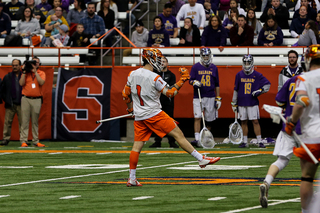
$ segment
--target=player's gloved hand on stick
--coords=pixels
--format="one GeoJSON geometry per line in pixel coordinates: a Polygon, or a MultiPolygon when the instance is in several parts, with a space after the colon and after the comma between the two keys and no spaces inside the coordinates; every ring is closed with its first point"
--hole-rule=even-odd
{"type": "Polygon", "coordinates": [[[189,73],[187,69],[183,67],[180,67],[179,70],[181,76],[180,79],[185,82],[186,81],[190,79],[190,77],[189,73]]]}
{"type": "Polygon", "coordinates": [[[231,103],[233,112],[237,112],[238,110],[238,105],[232,102],[231,103]]]}
{"type": "Polygon", "coordinates": [[[296,125],[297,124],[292,122],[292,118],[290,116],[287,120],[285,128],[285,130],[288,135],[292,135],[293,130],[294,131],[296,125]]]}
{"type": "Polygon", "coordinates": [[[219,96],[215,98],[215,107],[218,111],[221,106],[221,102],[222,98],[219,96]]]}
{"type": "Polygon", "coordinates": [[[129,114],[133,114],[133,108],[128,108],[126,109],[128,113],[129,114]]]}
{"type": "Polygon", "coordinates": [[[252,96],[257,97],[261,95],[263,91],[263,89],[258,89],[260,90],[256,90],[252,92],[252,96]]]}
{"type": "Polygon", "coordinates": [[[192,85],[197,89],[201,87],[201,82],[200,82],[196,80],[194,80],[192,85]]]}

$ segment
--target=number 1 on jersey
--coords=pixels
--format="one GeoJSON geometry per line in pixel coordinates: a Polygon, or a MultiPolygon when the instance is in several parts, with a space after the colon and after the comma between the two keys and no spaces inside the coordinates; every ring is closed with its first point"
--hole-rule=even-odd
{"type": "Polygon", "coordinates": [[[140,105],[143,106],[144,106],[144,103],[142,98],[141,97],[141,86],[139,85],[136,86],[137,91],[137,95],[138,95],[140,101],[140,105]]]}

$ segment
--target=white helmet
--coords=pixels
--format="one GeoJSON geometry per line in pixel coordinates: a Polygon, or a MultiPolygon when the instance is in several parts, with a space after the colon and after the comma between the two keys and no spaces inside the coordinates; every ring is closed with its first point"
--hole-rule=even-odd
{"type": "Polygon", "coordinates": [[[211,50],[208,48],[202,48],[200,52],[200,56],[201,58],[200,60],[203,65],[208,66],[212,63],[212,57],[211,50]]]}
{"type": "Polygon", "coordinates": [[[254,71],[253,66],[254,60],[252,55],[248,54],[249,55],[244,55],[242,60],[243,64],[243,70],[246,75],[249,75],[254,71]]]}

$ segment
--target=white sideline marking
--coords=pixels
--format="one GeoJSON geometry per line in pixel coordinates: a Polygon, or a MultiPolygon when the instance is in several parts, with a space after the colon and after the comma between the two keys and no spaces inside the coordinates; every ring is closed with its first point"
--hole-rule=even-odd
{"type": "Polygon", "coordinates": [[[160,154],[162,153],[156,152],[152,153],[146,153],[146,155],[155,155],[160,154]]]}
{"type": "Polygon", "coordinates": [[[6,152],[4,153],[0,153],[0,155],[13,154],[12,152],[6,152]]]}
{"type": "Polygon", "coordinates": [[[58,199],[71,199],[79,197],[81,197],[81,195],[71,195],[69,196],[61,197],[58,199]]]}
{"type": "Polygon", "coordinates": [[[246,165],[242,166],[238,166],[220,165],[209,165],[204,168],[200,168],[199,166],[195,165],[186,165],[183,167],[169,167],[166,169],[183,170],[244,170],[252,168],[255,168],[266,167],[261,165],[249,166],[246,165]]]}
{"type": "Polygon", "coordinates": [[[226,199],[226,197],[214,197],[212,198],[207,199],[210,201],[216,201],[224,199],[226,199]]]}
{"type": "Polygon", "coordinates": [[[81,149],[81,147],[63,147],[66,149],[81,149]]]}
{"type": "MultiPolygon", "coordinates": [[[[23,182],[10,184],[0,185],[0,188],[3,187],[13,186],[30,184],[37,183],[55,181],[60,180],[64,180],[69,179],[86,177],[102,175],[118,173],[124,172],[128,172],[130,170],[128,169],[122,169],[124,170],[111,171],[107,172],[90,174],[73,176],[57,178],[48,179],[33,181],[23,182]]],[[[151,169],[156,168],[173,166],[177,165],[193,163],[198,162],[196,161],[187,161],[189,162],[184,162],[178,163],[168,164],[156,166],[147,167],[141,168],[137,168],[137,170],[151,169]]],[[[221,158],[222,159],[227,159],[243,157],[248,157],[254,155],[258,155],[256,154],[247,154],[249,155],[245,155],[229,157],[221,158]]]]}
{"type": "Polygon", "coordinates": [[[128,147],[109,147],[109,149],[128,149],[128,147]]]}
{"type": "Polygon", "coordinates": [[[62,154],[62,152],[56,152],[52,153],[47,153],[51,155],[62,154]]]}
{"type": "Polygon", "coordinates": [[[31,168],[33,168],[33,166],[0,166],[0,168],[4,168],[15,169],[31,168]]]}
{"type": "Polygon", "coordinates": [[[98,155],[111,154],[113,153],[111,152],[105,152],[101,153],[95,153],[98,155]]]}
{"type": "Polygon", "coordinates": [[[141,200],[145,199],[154,198],[154,196],[140,196],[142,197],[137,197],[131,199],[133,200],[141,200]]]}
{"type": "MultiPolygon", "coordinates": [[[[223,213],[233,213],[247,211],[255,209],[263,208],[260,205],[258,206],[248,207],[246,208],[233,210],[225,212],[220,212],[223,213]]],[[[299,202],[300,198],[295,198],[293,199],[283,200],[276,202],[272,203],[268,203],[268,206],[272,206],[285,203],[292,202],[299,202]]]]}
{"type": "Polygon", "coordinates": [[[9,195],[0,195],[0,198],[7,197],[11,196],[9,195]]]}

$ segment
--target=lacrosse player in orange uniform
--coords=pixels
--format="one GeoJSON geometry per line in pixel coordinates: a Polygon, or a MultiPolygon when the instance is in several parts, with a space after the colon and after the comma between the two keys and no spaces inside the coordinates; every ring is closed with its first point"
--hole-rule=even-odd
{"type": "Polygon", "coordinates": [[[153,131],[159,136],[163,137],[166,135],[172,136],[179,143],[180,147],[197,159],[201,168],[203,168],[209,164],[213,164],[221,159],[218,157],[207,157],[202,155],[194,149],[192,145],[187,141],[182,132],[173,119],[161,110],[160,97],[161,93],[169,97],[173,97],[178,94],[179,90],[183,85],[190,78],[188,70],[184,68],[179,69],[181,75],[180,80],[170,87],[154,70],[161,71],[162,67],[161,59],[163,56],[160,50],[151,48],[143,49],[142,61],[143,59],[143,67],[129,73],[127,82],[122,93],[123,97],[128,107],[127,111],[134,114],[135,118],[134,125],[134,130],[135,134],[134,138],[134,142],[129,160],[130,174],[127,184],[128,187],[133,186],[143,186],[136,180],[136,169],[138,162],[139,156],[145,141],[148,141],[153,131]]]}

